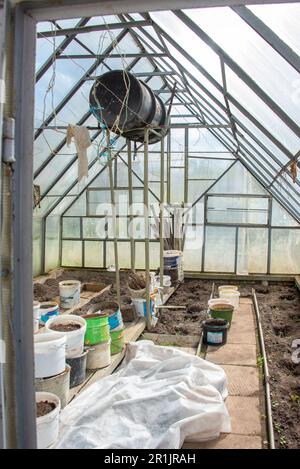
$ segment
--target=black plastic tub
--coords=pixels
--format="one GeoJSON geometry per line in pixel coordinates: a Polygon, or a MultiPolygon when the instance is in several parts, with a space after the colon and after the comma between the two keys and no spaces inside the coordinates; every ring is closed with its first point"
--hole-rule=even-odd
{"type": "Polygon", "coordinates": [[[229,326],[229,324],[227,320],[220,319],[216,319],[212,318],[202,322],[203,332],[203,343],[207,345],[218,346],[226,344],[227,340],[227,333],[229,326]]]}
{"type": "Polygon", "coordinates": [[[83,383],[86,377],[86,373],[87,357],[88,350],[86,350],[80,355],[79,356],[66,359],[66,362],[70,365],[71,369],[70,374],[70,388],[72,388],[79,385],[83,383]]]}
{"type": "Polygon", "coordinates": [[[130,140],[140,142],[144,142],[144,129],[148,126],[154,129],[157,127],[164,127],[161,129],[156,129],[160,136],[149,132],[149,144],[156,143],[167,133],[168,116],[164,104],[160,98],[154,94],[150,87],[145,83],[137,79],[133,74],[119,70],[115,70],[106,73],[97,78],[94,83],[91,90],[89,99],[92,112],[97,119],[99,121],[117,134],[121,134],[130,140]],[[119,116],[118,123],[118,127],[115,127],[117,116],[119,116]]]}

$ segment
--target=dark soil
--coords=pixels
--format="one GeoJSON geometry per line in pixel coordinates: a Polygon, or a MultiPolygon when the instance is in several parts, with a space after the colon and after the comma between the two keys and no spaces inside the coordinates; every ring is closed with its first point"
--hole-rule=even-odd
{"type": "Polygon", "coordinates": [[[56,408],[55,404],[53,402],[45,401],[41,401],[37,403],[36,404],[36,411],[37,417],[40,417],[46,415],[56,408]]]}
{"type": "MultiPolygon", "coordinates": [[[[47,279],[43,284],[36,282],[34,285],[34,299],[40,302],[54,300],[59,294],[59,282],[65,280],[79,280],[83,283],[90,283],[92,282],[106,284],[106,285],[113,284],[113,286],[109,292],[106,292],[102,295],[97,296],[81,310],[85,312],[93,305],[98,303],[101,296],[101,301],[111,302],[116,300],[115,275],[114,273],[93,271],[81,269],[82,270],[72,270],[66,269],[55,279],[47,279]]],[[[131,300],[127,286],[127,273],[122,272],[120,276],[121,280],[121,299],[123,304],[130,304],[131,300]]]]}
{"type": "Polygon", "coordinates": [[[271,387],[272,406],[274,425],[276,444],[277,448],[293,448],[295,449],[300,447],[300,364],[294,364],[292,360],[292,354],[295,349],[292,348],[293,339],[300,339],[300,296],[299,291],[295,285],[271,285],[266,293],[261,292],[257,293],[258,302],[263,322],[264,338],[268,361],[269,370],[271,377],[270,385],[271,387]]]}
{"type": "Polygon", "coordinates": [[[57,331],[60,332],[69,332],[77,330],[81,328],[81,325],[79,324],[73,323],[70,323],[66,324],[54,324],[51,326],[51,330],[57,331]]]}
{"type": "Polygon", "coordinates": [[[179,286],[168,302],[168,305],[181,306],[186,306],[186,310],[170,310],[164,309],[160,314],[159,320],[155,328],[150,332],[159,334],[186,335],[200,335],[202,321],[206,318],[207,310],[207,303],[210,297],[212,289],[212,282],[203,280],[186,280],[183,284],[179,286]]]}

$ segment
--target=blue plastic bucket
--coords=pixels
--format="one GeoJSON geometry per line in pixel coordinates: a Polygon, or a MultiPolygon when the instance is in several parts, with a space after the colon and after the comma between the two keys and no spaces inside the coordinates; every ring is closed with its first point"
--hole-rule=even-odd
{"type": "Polygon", "coordinates": [[[122,315],[120,309],[118,311],[109,316],[108,321],[109,319],[109,325],[111,330],[114,329],[115,329],[121,326],[123,327],[123,322],[122,315]]]}
{"type": "Polygon", "coordinates": [[[180,256],[180,252],[178,251],[166,251],[164,254],[164,266],[167,267],[178,267],[179,263],[180,256]]]}
{"type": "Polygon", "coordinates": [[[40,323],[43,325],[51,318],[59,315],[59,307],[57,303],[53,302],[45,302],[40,304],[40,323]]]}

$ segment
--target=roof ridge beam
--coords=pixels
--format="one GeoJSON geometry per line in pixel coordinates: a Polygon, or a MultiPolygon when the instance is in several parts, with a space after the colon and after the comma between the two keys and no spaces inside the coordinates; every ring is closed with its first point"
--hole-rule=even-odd
{"type": "Polygon", "coordinates": [[[139,21],[133,21],[129,23],[125,22],[114,23],[108,24],[107,23],[99,25],[82,26],[70,28],[63,28],[58,30],[41,32],[37,33],[37,39],[52,37],[63,36],[73,34],[71,35],[84,34],[94,32],[110,30],[136,27],[143,26],[148,26],[149,22],[145,20],[139,21]]]}

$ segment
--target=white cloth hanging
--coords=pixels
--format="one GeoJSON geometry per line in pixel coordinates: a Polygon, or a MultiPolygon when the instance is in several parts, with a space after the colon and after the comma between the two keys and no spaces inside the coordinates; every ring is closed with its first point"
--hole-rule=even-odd
{"type": "Polygon", "coordinates": [[[87,128],[83,126],[77,126],[69,125],[67,131],[67,146],[70,146],[73,137],[78,155],[78,182],[84,177],[88,176],[88,166],[87,149],[91,145],[91,141],[89,132],[87,128]]]}

